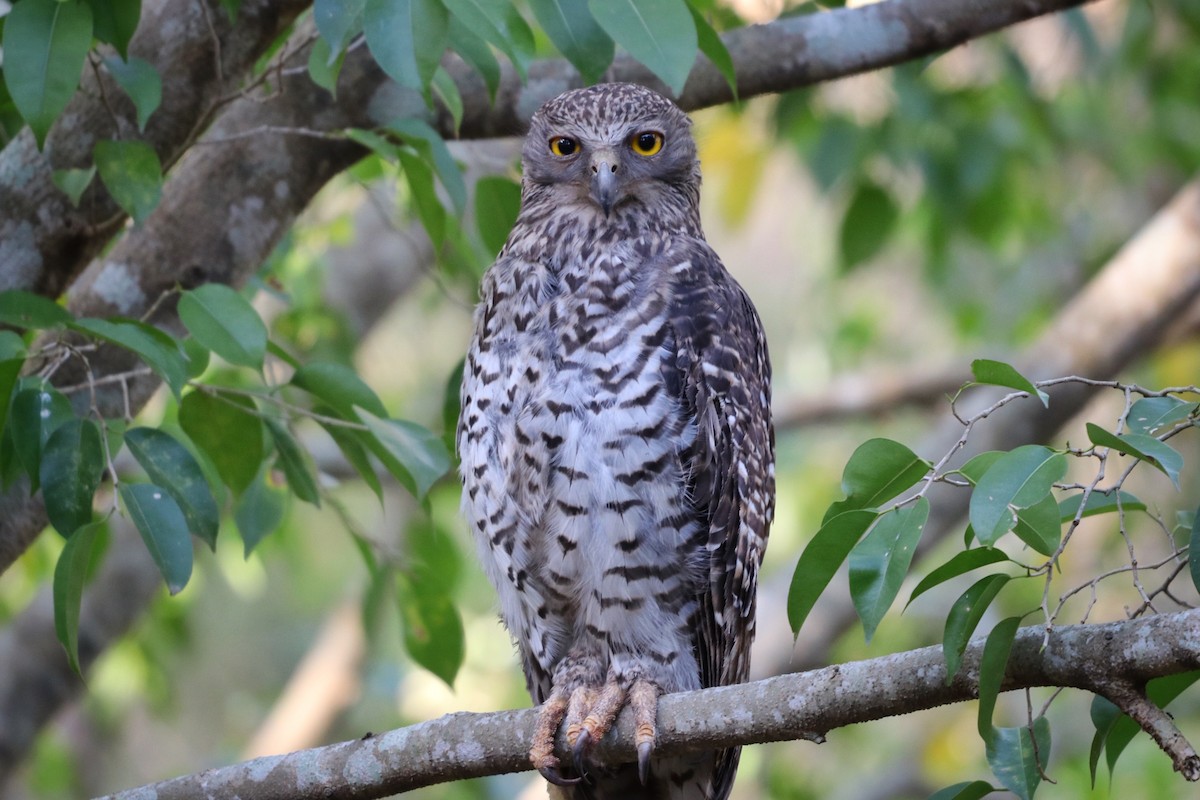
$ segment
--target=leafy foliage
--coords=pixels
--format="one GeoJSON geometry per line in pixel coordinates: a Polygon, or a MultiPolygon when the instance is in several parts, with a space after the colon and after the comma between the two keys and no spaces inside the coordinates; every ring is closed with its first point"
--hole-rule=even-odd
{"type": "MultiPolygon", "coordinates": [[[[789,619],[795,632],[844,561],[849,564],[849,589],[868,641],[875,632],[909,571],[929,508],[925,494],[936,483],[948,483],[970,493],[966,548],[928,570],[910,593],[909,604],[930,590],[967,573],[995,565],[1007,567],[978,578],[950,605],[942,631],[947,683],[958,677],[968,643],[1004,590],[1029,579],[1054,580],[1072,534],[1084,517],[1114,513],[1124,533],[1126,513],[1148,510],[1146,504],[1122,488],[1132,468],[1104,487],[1105,463],[1119,452],[1164,473],[1177,488],[1184,456],[1165,441],[1196,425],[1195,406],[1174,392],[1155,392],[1135,386],[1113,385],[1128,395],[1142,395],[1138,401],[1128,400],[1119,425],[1147,431],[1115,434],[1089,422],[1087,428],[1091,449],[1058,451],[1036,444],[978,454],[957,469],[947,468],[953,456],[967,441],[974,426],[1008,404],[1027,398],[1050,402],[1043,386],[1064,381],[1031,382],[1008,363],[979,359],[973,364],[974,382],[1017,390],[964,420],[965,435],[935,465],[921,459],[899,443],[877,438],[861,446],[849,459],[841,486],[847,497],[830,505],[823,525],[806,546],[796,566],[789,598],[789,619]],[[1094,479],[1078,484],[1065,484],[1070,458],[1098,460],[1094,479]],[[1012,551],[1012,540],[1041,556],[1046,560],[1031,567],[1012,551]]],[[[1050,753],[1050,725],[1043,713],[1024,727],[995,727],[992,716],[1017,628],[1024,614],[997,622],[988,632],[979,668],[978,728],[995,779],[1018,797],[1030,799],[1042,781],[1050,753]]],[[[1093,706],[1098,734],[1093,749],[1093,768],[1113,725],[1114,713],[1093,706]]],[[[982,796],[993,789],[978,781],[946,788],[934,796],[982,796]]],[[[1046,627],[1054,625],[1058,612],[1044,607],[1046,627]]],[[[1108,750],[1113,761],[1123,745],[1120,739],[1108,750]]],[[[1177,548],[1172,558],[1184,565],[1183,548],[1177,548]]],[[[1197,395],[1200,389],[1188,386],[1181,393],[1197,395]]]]}
{"type": "MultiPolygon", "coordinates": [[[[42,490],[52,525],[66,538],[53,578],[56,632],[77,670],[80,596],[102,553],[106,520],[116,512],[130,515],[173,594],[190,581],[194,536],[211,547],[231,517],[248,555],[279,527],[296,499],[338,513],[338,503],[307,447],[311,432],[327,432],[352,470],[380,500],[388,474],[421,500],[397,559],[351,528],[370,577],[368,616],[390,599],[411,658],[450,685],[465,659],[456,547],[434,520],[453,457],[445,437],[390,415],[376,393],[345,363],[301,355],[265,326],[243,293],[211,284],[178,295],[186,336],[168,334],[140,319],[77,319],[52,300],[21,292],[0,293],[0,345],[0,476],[42,490]],[[103,419],[82,387],[53,388],[54,366],[104,344],[128,350],[169,386],[164,422],[103,419]]],[[[1084,248],[1075,224],[1057,227],[1089,185],[1045,179],[1051,167],[1093,177],[1097,170],[1136,191],[1139,179],[1155,187],[1200,168],[1193,86],[1200,48],[1157,49],[1151,14],[1176,20],[1182,41],[1195,41],[1200,22],[1187,0],[1169,0],[1154,9],[1134,4],[1115,39],[1101,40],[1088,15],[1063,15],[1061,37],[1094,76],[1064,89],[1054,105],[1035,87],[1011,41],[992,42],[994,81],[939,80],[939,62],[900,66],[882,78],[895,106],[881,116],[841,107],[808,88],[769,106],[779,140],[794,144],[818,185],[834,199],[832,257],[849,286],[898,249],[915,248],[925,278],[968,343],[1027,329],[1061,288],[1038,274],[1039,259],[1068,252],[1086,274],[1128,231],[1092,231],[1084,248]]],[[[1133,513],[1161,527],[1175,547],[1168,565],[1200,586],[1196,513],[1180,513],[1172,528],[1130,473],[1185,487],[1188,449],[1174,439],[1195,427],[1200,409],[1194,386],[1166,393],[1117,384],[1128,402],[1115,424],[1088,424],[1083,448],[1033,446],[983,453],[955,467],[956,450],[930,462],[891,438],[871,438],[848,460],[841,485],[846,498],[832,504],[795,566],[788,599],[788,620],[797,631],[843,567],[867,639],[889,636],[888,611],[909,584],[908,605],[938,589],[950,593],[939,614],[948,678],[959,673],[965,649],[975,632],[988,630],[979,676],[978,730],[996,783],[1020,797],[1031,797],[1045,776],[1050,752],[1049,720],[1032,712],[1020,728],[995,725],[997,698],[1018,621],[1060,578],[1082,520],[1107,521],[1128,544],[1133,513]],[[935,484],[970,493],[970,524],[956,553],[921,551],[935,484]]],[[[403,176],[402,204],[420,221],[437,247],[442,273],[469,285],[502,245],[517,214],[520,187],[506,176],[477,182],[473,202],[451,150],[428,121],[433,110],[461,125],[464,103],[441,61],[450,51],[462,57],[495,96],[505,58],[525,80],[535,57],[560,52],[590,83],[627,53],[679,94],[698,55],[708,58],[736,91],[733,61],[718,33],[742,23],[722,4],[698,0],[315,0],[312,15],[320,35],[307,59],[311,79],[333,94],[348,49],[365,44],[387,73],[413,95],[406,114],[379,128],[343,133],[374,153],[362,170],[403,176]]],[[[111,76],[137,113],[114,141],[96,141],[92,163],[56,171],[55,184],[75,204],[86,203],[95,177],[137,224],[153,215],[164,185],[160,156],[140,138],[162,105],[162,81],[151,65],[128,52],[141,16],[141,0],[19,0],[0,22],[0,145],[26,123],[41,146],[74,92],[94,44],[113,46],[91,54],[95,71],[111,76]]],[[[1002,360],[977,359],[971,384],[1005,387],[1015,394],[965,421],[963,444],[992,410],[1031,398],[1048,405],[1050,382],[1033,382],[1002,360]]],[[[1110,769],[1139,728],[1099,697],[1093,707],[1092,776],[1104,755],[1110,769]]],[[[932,794],[940,800],[982,797],[1000,788],[974,780],[932,794]]],[[[1164,706],[1195,679],[1181,675],[1149,686],[1151,698],[1164,706]]],[[[1043,624],[1057,624],[1063,610],[1043,598],[1043,624]]],[[[1104,575],[1059,596],[1095,590],[1104,575]]],[[[237,0],[223,0],[224,13],[237,20],[237,0]]],[[[456,409],[457,378],[451,377],[448,406],[456,409]]],[[[789,13],[816,12],[809,2],[789,13]]]]}
{"type": "MultiPolygon", "coordinates": [[[[57,633],[77,668],[78,604],[92,549],[94,500],[104,474],[115,480],[122,506],[140,533],[173,595],[183,590],[192,575],[192,536],[215,550],[221,515],[214,478],[241,496],[234,514],[248,554],[282,519],[282,498],[262,465],[272,456],[293,496],[319,506],[323,491],[308,453],[291,432],[292,418],[316,417],[336,437],[366,481],[378,487],[374,457],[415,493],[423,496],[451,466],[442,438],[414,423],[389,418],[379,398],[346,367],[316,363],[297,370],[289,382],[252,389],[201,382],[188,374],[189,352],[218,356],[262,382],[268,342],[266,326],[242,295],[224,286],[208,285],[180,294],[179,307],[189,338],[175,337],[138,320],[75,319],[60,307],[24,292],[0,293],[0,316],[32,333],[41,327],[48,334],[31,353],[21,339],[5,338],[4,375],[8,376],[6,435],[0,442],[0,462],[10,464],[8,483],[24,474],[32,491],[41,487],[51,522],[64,537],[81,542],[64,549],[55,581],[57,633]],[[179,401],[178,420],[191,441],[186,443],[159,427],[131,427],[104,418],[86,402],[78,406],[48,382],[64,359],[79,351],[79,342],[66,339],[66,331],[128,350],[164,379],[179,401]],[[118,473],[113,461],[124,446],[150,482],[132,483],[118,473]],[[45,365],[37,375],[16,380],[26,362],[45,365]],[[211,477],[191,448],[192,444],[214,465],[211,477]],[[259,410],[274,405],[287,416],[280,417],[259,410]],[[299,404],[279,401],[281,393],[293,395],[299,404]]],[[[428,639],[447,625],[451,640],[461,639],[461,623],[442,606],[418,605],[423,634],[409,637],[426,660],[442,645],[428,639]]],[[[450,681],[458,661],[439,662],[440,675],[450,681]]]]}

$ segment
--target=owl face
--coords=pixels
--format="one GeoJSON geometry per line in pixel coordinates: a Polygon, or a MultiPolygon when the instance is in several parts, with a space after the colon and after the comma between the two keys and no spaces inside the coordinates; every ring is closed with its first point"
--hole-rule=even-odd
{"type": "Polygon", "coordinates": [[[602,84],[565,93],[543,105],[534,116],[523,150],[525,182],[551,192],[559,204],[601,212],[606,218],[634,206],[656,207],[661,201],[696,187],[699,177],[695,145],[690,133],[690,120],[672,102],[650,90],[633,84],[602,84]]]}

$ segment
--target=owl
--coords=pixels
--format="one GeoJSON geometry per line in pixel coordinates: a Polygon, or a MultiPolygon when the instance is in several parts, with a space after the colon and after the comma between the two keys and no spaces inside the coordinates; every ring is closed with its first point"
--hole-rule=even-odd
{"type": "Polygon", "coordinates": [[[700,171],[689,119],[673,102],[642,86],[614,82],[566,92],[544,104],[533,116],[523,150],[522,206],[514,228],[483,281],[464,371],[458,439],[464,511],[488,577],[499,594],[500,613],[519,650],[529,692],[540,708],[530,758],[559,798],[726,798],[731,788],[740,752],[735,748],[670,759],[655,757],[656,711],[660,694],[742,682],[748,674],[758,572],[773,514],[774,452],[767,345],[756,309],[704,239],[699,216],[700,171]],[[589,754],[627,705],[636,724],[637,764],[595,765],[589,754]],[[561,726],[572,756],[560,764],[553,743],[561,726]]]}

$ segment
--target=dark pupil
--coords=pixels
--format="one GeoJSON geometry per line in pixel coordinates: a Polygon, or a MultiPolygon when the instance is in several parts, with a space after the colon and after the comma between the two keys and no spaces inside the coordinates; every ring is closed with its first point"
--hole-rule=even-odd
{"type": "Polygon", "coordinates": [[[572,139],[564,137],[557,140],[557,150],[563,155],[570,155],[576,150],[576,143],[572,139]]]}
{"type": "Polygon", "coordinates": [[[645,150],[649,150],[653,149],[656,143],[656,138],[654,134],[650,133],[643,133],[638,138],[638,144],[640,149],[645,150]]]}

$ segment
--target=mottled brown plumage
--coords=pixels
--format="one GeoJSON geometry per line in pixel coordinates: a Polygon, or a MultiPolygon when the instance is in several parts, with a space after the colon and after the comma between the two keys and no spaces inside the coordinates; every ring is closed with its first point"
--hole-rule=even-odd
{"type": "Polygon", "coordinates": [[[745,681],[753,636],[757,575],[773,511],[774,475],[767,348],[756,311],[703,238],[698,211],[700,173],[688,119],[670,100],[631,84],[606,84],[564,93],[535,113],[524,148],[521,214],[502,252],[485,276],[465,371],[458,439],[465,507],[487,574],[499,592],[502,617],[518,644],[531,697],[543,705],[531,759],[566,798],[725,798],[732,784],[739,751],[726,750],[685,758],[653,758],[654,718],[658,694],[745,681]],[[588,751],[626,704],[637,722],[638,765],[608,768],[588,764],[588,751]],[[561,724],[574,748],[574,764],[559,764],[552,738],[561,724]]]}

